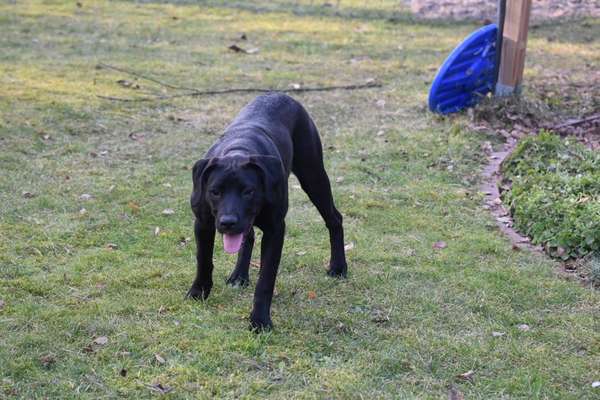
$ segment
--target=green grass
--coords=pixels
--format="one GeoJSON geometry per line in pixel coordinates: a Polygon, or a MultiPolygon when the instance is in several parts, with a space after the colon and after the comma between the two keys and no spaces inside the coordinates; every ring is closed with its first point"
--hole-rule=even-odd
{"type": "MultiPolygon", "coordinates": [[[[444,57],[475,25],[414,22],[396,1],[359,2],[341,1],[339,7],[326,7],[319,1],[246,2],[98,2],[34,1],[0,3],[0,300],[0,398],[153,398],[153,383],[172,388],[168,398],[404,398],[441,399],[453,384],[469,399],[593,399],[600,394],[590,386],[599,377],[600,354],[598,320],[600,294],[556,277],[554,263],[543,256],[514,251],[482,206],[477,184],[483,156],[479,145],[490,139],[468,130],[467,115],[439,119],[425,110],[428,85],[444,57]],[[182,300],[194,275],[194,245],[184,240],[192,235],[192,216],[188,204],[192,166],[252,94],[189,98],[126,104],[99,99],[97,95],[127,97],[171,91],[140,79],[140,90],[122,88],[116,81],[132,77],[96,67],[99,61],[129,68],[161,80],[201,88],[348,84],[376,77],[385,87],[353,92],[308,93],[296,96],[312,114],[320,130],[337,203],[345,218],[346,238],[355,245],[348,253],[349,279],[341,282],[325,277],[328,249],[326,230],[313,206],[292,179],[286,241],[273,308],[274,332],[256,335],[247,330],[253,290],[228,288],[223,284],[235,260],[216,246],[215,288],[205,304],[182,300]],[[250,40],[241,47],[259,47],[257,54],[235,54],[226,49],[244,31],[250,40]],[[472,383],[456,376],[473,369],[472,383]],[[433,251],[432,244],[443,239],[449,246],[433,251]],[[91,342],[102,335],[109,339],[103,346],[91,342]],[[176,214],[161,214],[168,207],[176,214]],[[131,140],[132,132],[144,139],[131,140]]],[[[527,83],[567,71],[571,79],[582,82],[599,62],[600,45],[579,40],[581,36],[600,32],[600,23],[590,18],[584,27],[569,23],[542,26],[531,31],[526,72],[527,83]],[[561,39],[547,43],[549,33],[561,39]]]]}
{"type": "Polygon", "coordinates": [[[511,188],[503,193],[503,200],[509,205],[515,221],[516,228],[531,238],[534,243],[543,245],[551,255],[565,259],[585,256],[590,253],[600,250],[600,154],[589,149],[571,139],[563,140],[558,136],[543,132],[539,136],[525,138],[503,165],[504,178],[511,182],[511,188]]]}

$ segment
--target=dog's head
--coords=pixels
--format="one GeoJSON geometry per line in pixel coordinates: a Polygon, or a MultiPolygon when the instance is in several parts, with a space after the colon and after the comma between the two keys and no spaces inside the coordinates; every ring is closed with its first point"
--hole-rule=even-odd
{"type": "Polygon", "coordinates": [[[276,206],[281,200],[284,195],[284,174],[281,161],[277,157],[256,155],[257,156],[232,156],[217,158],[202,159],[196,162],[193,169],[193,192],[191,198],[191,206],[198,217],[204,212],[210,212],[214,218],[216,229],[224,235],[225,250],[229,252],[235,252],[239,250],[245,234],[251,229],[254,219],[266,205],[276,206]]]}

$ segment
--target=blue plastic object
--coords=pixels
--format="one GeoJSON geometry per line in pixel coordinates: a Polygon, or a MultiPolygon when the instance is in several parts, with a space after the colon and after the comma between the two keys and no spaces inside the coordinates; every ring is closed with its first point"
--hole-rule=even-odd
{"type": "Polygon", "coordinates": [[[445,114],[457,112],[474,105],[494,89],[496,76],[496,52],[497,30],[496,24],[489,24],[470,34],[459,46],[454,49],[440,68],[432,84],[429,94],[429,108],[434,112],[445,114]]]}

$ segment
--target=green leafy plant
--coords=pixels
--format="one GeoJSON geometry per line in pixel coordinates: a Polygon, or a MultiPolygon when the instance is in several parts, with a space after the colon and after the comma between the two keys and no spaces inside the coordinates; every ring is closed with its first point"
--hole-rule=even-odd
{"type": "Polygon", "coordinates": [[[534,243],[543,245],[550,255],[564,259],[583,256],[600,249],[600,155],[571,139],[563,140],[559,137],[548,132],[541,132],[538,136],[526,138],[519,144],[514,152],[503,164],[502,171],[511,188],[503,192],[502,196],[505,203],[509,205],[517,229],[532,238],[534,243]]]}

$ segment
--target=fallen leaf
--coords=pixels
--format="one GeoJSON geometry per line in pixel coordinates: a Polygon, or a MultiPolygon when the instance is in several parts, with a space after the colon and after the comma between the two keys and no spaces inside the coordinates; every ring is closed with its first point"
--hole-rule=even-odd
{"type": "Polygon", "coordinates": [[[516,327],[520,330],[525,332],[530,330],[530,329],[529,325],[525,324],[520,324],[516,327]]]}
{"type": "Polygon", "coordinates": [[[351,242],[349,243],[344,246],[344,250],[347,251],[349,251],[353,249],[354,247],[354,242],[351,242]]]}
{"type": "Polygon", "coordinates": [[[123,87],[128,88],[136,89],[140,89],[140,85],[138,83],[129,81],[127,80],[122,79],[117,81],[117,83],[123,87]]]}
{"type": "Polygon", "coordinates": [[[92,195],[87,193],[86,193],[79,195],[79,199],[85,201],[92,199],[92,195]]]}
{"type": "Polygon", "coordinates": [[[259,52],[259,48],[251,48],[245,51],[247,52],[245,53],[250,54],[254,54],[259,52]]]}
{"type": "Polygon", "coordinates": [[[493,337],[500,337],[505,335],[505,332],[501,332],[493,331],[492,334],[493,337]]]}
{"type": "Polygon", "coordinates": [[[166,360],[159,354],[157,352],[154,356],[156,362],[161,365],[165,364],[166,360]]]}
{"type": "Polygon", "coordinates": [[[260,262],[255,261],[251,261],[250,264],[253,267],[259,269],[261,268],[260,262]]]}
{"type": "Polygon", "coordinates": [[[344,177],[342,176],[338,177],[336,179],[337,184],[338,183],[340,183],[344,181],[344,177]]]}
{"type": "Polygon", "coordinates": [[[308,299],[313,300],[317,298],[316,292],[314,291],[309,291],[308,294],[308,299]]]}
{"type": "Polygon", "coordinates": [[[131,140],[138,141],[143,141],[144,137],[145,139],[145,134],[140,132],[133,132],[128,135],[128,136],[131,140]]]}
{"type": "Polygon", "coordinates": [[[229,50],[239,53],[248,53],[248,51],[240,47],[235,44],[233,44],[228,47],[229,50]]]}
{"type": "Polygon", "coordinates": [[[140,211],[140,207],[138,203],[133,201],[129,201],[131,202],[128,202],[128,206],[132,213],[136,214],[140,211]]]}
{"type": "Polygon", "coordinates": [[[302,256],[304,255],[308,252],[304,251],[299,251],[295,253],[297,254],[295,255],[302,256]]]}
{"type": "Polygon", "coordinates": [[[84,208],[82,208],[79,210],[79,214],[81,215],[85,215],[87,212],[88,211],[84,208]]]}
{"type": "Polygon", "coordinates": [[[40,363],[41,363],[43,367],[47,368],[54,364],[56,361],[55,357],[51,354],[48,354],[41,357],[40,358],[40,363]]]}
{"type": "Polygon", "coordinates": [[[149,385],[145,385],[152,390],[156,391],[162,394],[165,394],[171,392],[173,389],[171,387],[164,385],[163,385],[159,383],[155,383],[157,384],[149,385]]]}
{"type": "Polygon", "coordinates": [[[451,386],[448,393],[448,399],[451,400],[464,400],[464,396],[463,395],[456,387],[452,386],[451,386]]]}
{"type": "Polygon", "coordinates": [[[104,345],[108,343],[108,338],[105,336],[99,336],[93,340],[93,343],[99,345],[104,345]]]}
{"type": "Polygon", "coordinates": [[[447,247],[447,243],[443,241],[437,241],[432,245],[433,249],[443,249],[447,247]]]}
{"type": "Polygon", "coordinates": [[[381,324],[386,323],[390,321],[389,314],[388,314],[381,310],[377,309],[376,309],[371,312],[371,321],[375,323],[381,324]]]}
{"type": "Polygon", "coordinates": [[[160,233],[160,229],[157,225],[157,227],[155,227],[154,232],[154,236],[158,236],[160,233]]]}
{"type": "Polygon", "coordinates": [[[473,370],[470,370],[462,374],[457,375],[457,378],[463,380],[468,381],[472,381],[475,373],[473,370]]]}
{"type": "Polygon", "coordinates": [[[33,198],[35,195],[32,193],[27,191],[23,191],[22,193],[22,197],[25,198],[33,198]]]}
{"type": "Polygon", "coordinates": [[[167,208],[168,209],[164,209],[162,212],[163,215],[171,215],[175,214],[175,211],[173,209],[167,208]]]}
{"type": "Polygon", "coordinates": [[[182,247],[187,245],[191,240],[191,238],[189,237],[180,237],[179,241],[179,245],[182,246],[182,247]]]}

